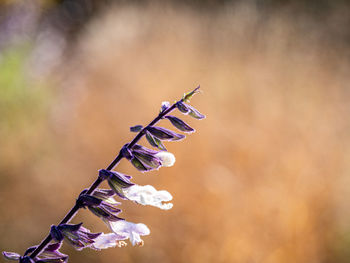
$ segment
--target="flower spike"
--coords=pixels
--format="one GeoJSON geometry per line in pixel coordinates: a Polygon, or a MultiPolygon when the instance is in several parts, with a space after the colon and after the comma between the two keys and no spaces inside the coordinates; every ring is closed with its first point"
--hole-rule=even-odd
{"type": "Polygon", "coordinates": [[[164,101],[157,116],[146,126],[138,125],[130,127],[130,131],[138,133],[133,140],[123,146],[113,161],[104,169],[99,170],[98,177],[89,188],[82,191],[77,199],[75,204],[63,219],[59,225],[53,225],[48,236],[37,246],[28,248],[23,256],[14,252],[2,252],[6,259],[16,261],[20,263],[64,263],[68,261],[68,256],[58,251],[61,245],[65,240],[72,245],[75,249],[80,250],[87,248],[98,250],[114,247],[124,247],[128,239],[133,245],[143,246],[143,241],[140,237],[151,234],[149,229],[145,224],[129,222],[118,216],[121,211],[117,206],[121,204],[114,199],[115,195],[140,205],[148,205],[167,210],[172,208],[172,196],[168,191],[155,189],[152,185],[138,185],[131,182],[131,177],[120,172],[112,171],[123,158],[131,162],[139,171],[144,172],[171,166],[175,163],[175,156],[167,150],[162,141],[180,141],[186,136],[156,125],[161,120],[167,119],[179,130],[186,133],[191,133],[196,131],[186,123],[177,117],[168,114],[177,108],[182,113],[201,120],[206,117],[187,102],[199,91],[199,87],[183,95],[182,99],[171,105],[168,101],[164,101]],[[81,208],[87,208],[107,225],[112,233],[92,233],[81,224],[68,224],[81,208]],[[158,150],[146,148],[138,143],[144,135],[149,144],[158,150]],[[106,179],[110,189],[101,189],[97,187],[106,179]]]}

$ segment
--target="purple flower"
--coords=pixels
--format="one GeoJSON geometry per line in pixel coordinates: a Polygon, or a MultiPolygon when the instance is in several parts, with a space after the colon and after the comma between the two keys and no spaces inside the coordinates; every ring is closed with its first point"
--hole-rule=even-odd
{"type": "Polygon", "coordinates": [[[105,220],[112,221],[125,220],[116,216],[122,211],[114,206],[121,204],[113,198],[115,194],[113,190],[100,189],[96,189],[92,195],[85,194],[86,190],[83,191],[80,195],[78,199],[78,203],[83,207],[88,207],[89,210],[97,216],[105,220]]]}
{"type": "Polygon", "coordinates": [[[57,226],[52,226],[51,228],[51,232],[50,232],[53,239],[60,242],[61,241],[62,241],[64,237],[70,244],[78,250],[82,250],[84,248],[89,247],[94,243],[94,239],[95,239],[102,233],[92,233],[87,229],[81,226],[83,224],[82,223],[74,225],[70,224],[61,224],[57,226]]]}
{"type": "Polygon", "coordinates": [[[194,129],[190,127],[190,126],[180,119],[174,116],[168,115],[169,116],[165,116],[165,118],[169,119],[174,126],[180,130],[186,132],[191,133],[195,131],[194,129]]]}
{"type": "Polygon", "coordinates": [[[67,262],[68,258],[68,256],[59,252],[59,248],[61,247],[61,243],[55,243],[48,245],[38,256],[33,259],[30,258],[29,255],[31,253],[36,249],[36,246],[28,248],[23,257],[17,253],[11,252],[3,252],[4,257],[9,260],[13,260],[18,261],[18,260],[22,263],[32,263],[36,262],[41,263],[62,263],[67,262]]]}

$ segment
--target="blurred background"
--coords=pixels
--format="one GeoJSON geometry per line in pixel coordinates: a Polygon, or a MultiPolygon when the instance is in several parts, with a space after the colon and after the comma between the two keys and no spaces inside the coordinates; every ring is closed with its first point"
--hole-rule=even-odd
{"type": "MultiPolygon", "coordinates": [[[[74,203],[74,198],[96,178],[97,170],[106,167],[114,158],[121,146],[133,138],[128,127],[138,124],[147,124],[158,113],[161,102],[165,100],[174,101],[200,84],[203,92],[192,99],[191,103],[208,117],[199,122],[187,116],[182,118],[198,131],[180,143],[167,143],[167,149],[176,155],[177,161],[174,167],[144,174],[140,173],[123,160],[116,170],[132,175],[138,184],[150,184],[173,193],[174,208],[168,212],[123,201],[121,216],[132,222],[144,222],[151,230],[151,235],[144,238],[146,246],[109,249],[99,252],[87,250],[76,252],[65,244],[61,251],[70,255],[70,262],[176,262],[303,263],[350,262],[350,87],[350,5],[348,1],[289,1],[285,0],[253,1],[123,1],[103,0],[19,1],[1,0],[0,8],[0,250],[24,252],[28,247],[39,243],[46,235],[51,224],[57,224],[74,203]]],[[[103,222],[83,210],[72,222],[84,221],[85,226],[95,231],[108,231],[103,222]]]]}

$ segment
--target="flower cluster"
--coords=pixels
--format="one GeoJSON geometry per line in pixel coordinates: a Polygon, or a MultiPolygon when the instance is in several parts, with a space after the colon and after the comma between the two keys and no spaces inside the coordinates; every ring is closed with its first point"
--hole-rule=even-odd
{"type": "Polygon", "coordinates": [[[173,165],[175,161],[174,155],[167,151],[163,141],[178,141],[184,139],[185,135],[173,131],[159,126],[154,126],[157,122],[163,119],[169,120],[171,124],[181,132],[190,133],[196,131],[178,117],[168,114],[176,108],[182,113],[201,120],[206,117],[187,102],[198,91],[199,87],[184,95],[182,99],[172,105],[168,102],[163,102],[158,116],[148,126],[136,125],[130,128],[130,132],[137,132],[135,139],[122,147],[118,156],[107,169],[101,169],[95,182],[90,188],[82,191],[76,201],[75,205],[59,225],[52,225],[49,236],[42,241],[40,245],[27,249],[23,256],[13,252],[3,252],[4,258],[24,263],[47,262],[60,263],[68,261],[68,256],[58,251],[64,240],[78,250],[86,248],[98,250],[114,247],[126,246],[128,239],[132,245],[142,246],[144,242],[140,236],[150,235],[150,230],[145,224],[129,222],[119,216],[122,210],[118,208],[119,203],[114,199],[115,195],[124,200],[129,200],[141,205],[148,205],[167,210],[172,208],[172,196],[168,191],[155,189],[152,185],[137,185],[131,181],[132,177],[111,169],[123,158],[129,161],[138,171],[146,172],[173,165]],[[111,232],[107,233],[92,233],[80,224],[67,224],[80,208],[88,209],[105,223],[111,232]],[[151,149],[137,143],[144,134],[149,144],[156,149],[151,149]],[[103,181],[107,181],[110,189],[97,188],[103,181]]]}

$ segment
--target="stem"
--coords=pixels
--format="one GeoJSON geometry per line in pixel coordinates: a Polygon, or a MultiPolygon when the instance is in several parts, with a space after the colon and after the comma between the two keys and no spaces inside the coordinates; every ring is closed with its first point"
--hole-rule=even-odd
{"type": "MultiPolygon", "coordinates": [[[[136,135],[134,139],[128,144],[128,148],[132,148],[142,137],[145,133],[145,128],[148,127],[152,126],[162,119],[162,118],[176,108],[176,101],[173,105],[166,110],[162,112],[152,121],[136,135]]],[[[30,258],[34,259],[50,242],[53,239],[49,233],[48,235],[32,253],[30,256],[30,258]]],[[[63,224],[67,223],[73,218],[80,208],[76,203],[62,220],[59,224],[63,224]]],[[[116,157],[106,169],[107,170],[112,170],[120,161],[123,157],[121,153],[119,151],[119,153],[116,157]]],[[[101,184],[103,180],[102,180],[98,177],[95,181],[90,187],[86,193],[86,194],[90,194],[101,184]]],[[[179,100],[183,102],[183,99],[179,100]]]]}

